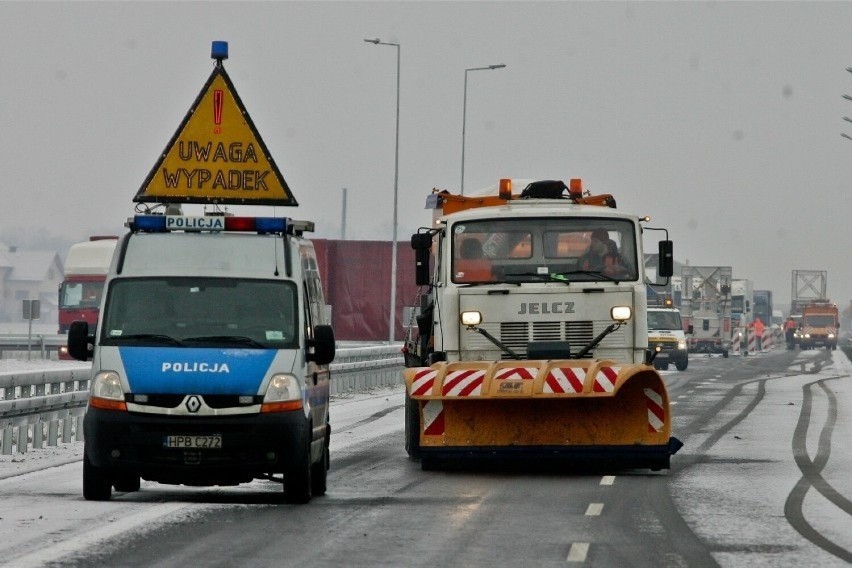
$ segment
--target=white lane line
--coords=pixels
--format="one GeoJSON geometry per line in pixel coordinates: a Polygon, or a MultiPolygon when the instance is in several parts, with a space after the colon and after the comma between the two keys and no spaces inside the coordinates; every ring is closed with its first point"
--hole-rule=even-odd
{"type": "Polygon", "coordinates": [[[613,485],[615,480],[615,476],[607,475],[609,476],[603,476],[600,482],[600,485],[613,485]]]}
{"type": "Polygon", "coordinates": [[[578,542],[572,544],[567,557],[566,562],[585,562],[588,553],[589,543],[582,543],[578,542]]]}
{"type": "Polygon", "coordinates": [[[602,512],[604,505],[603,503],[590,503],[587,508],[585,515],[588,516],[600,516],[602,512]]]}

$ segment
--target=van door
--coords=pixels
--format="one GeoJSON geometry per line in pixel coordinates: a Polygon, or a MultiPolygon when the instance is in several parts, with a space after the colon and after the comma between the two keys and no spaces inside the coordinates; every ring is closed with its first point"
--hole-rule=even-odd
{"type": "MultiPolygon", "coordinates": [[[[315,257],[313,247],[301,246],[302,271],[304,275],[303,287],[305,313],[304,315],[306,340],[313,341],[314,337],[314,326],[326,324],[324,295],[315,257]]],[[[325,435],[328,416],[330,387],[329,383],[330,373],[327,365],[319,365],[313,361],[307,361],[305,382],[311,407],[314,440],[322,439],[325,435]]]]}

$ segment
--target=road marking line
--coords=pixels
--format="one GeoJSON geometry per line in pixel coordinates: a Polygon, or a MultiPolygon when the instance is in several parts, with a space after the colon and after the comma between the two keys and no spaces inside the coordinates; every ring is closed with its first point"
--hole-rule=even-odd
{"type": "Polygon", "coordinates": [[[601,515],[604,504],[602,503],[590,503],[587,508],[585,515],[588,516],[597,516],[601,515]]]}
{"type": "Polygon", "coordinates": [[[615,480],[615,476],[607,475],[609,476],[603,476],[600,482],[600,485],[613,485],[615,480]]]}
{"type": "Polygon", "coordinates": [[[566,562],[585,562],[588,553],[589,543],[573,543],[570,548],[569,553],[567,557],[566,562]]]}

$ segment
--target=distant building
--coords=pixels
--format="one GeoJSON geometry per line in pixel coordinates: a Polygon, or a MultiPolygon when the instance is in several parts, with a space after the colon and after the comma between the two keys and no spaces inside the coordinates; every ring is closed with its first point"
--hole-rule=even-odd
{"type": "Polygon", "coordinates": [[[58,322],[58,286],[63,281],[64,267],[58,252],[42,251],[26,251],[0,243],[0,321],[9,322],[23,322],[23,300],[40,299],[40,323],[58,322]]]}

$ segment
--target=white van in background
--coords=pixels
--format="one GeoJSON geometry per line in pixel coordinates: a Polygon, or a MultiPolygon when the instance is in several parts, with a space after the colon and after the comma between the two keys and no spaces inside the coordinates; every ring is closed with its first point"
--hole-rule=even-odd
{"type": "Polygon", "coordinates": [[[670,307],[658,307],[648,306],[648,339],[649,349],[659,349],[652,364],[659,370],[667,370],[670,363],[674,364],[678,371],[686,371],[688,364],[688,344],[680,313],[677,309],[670,307]]]}

